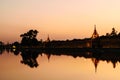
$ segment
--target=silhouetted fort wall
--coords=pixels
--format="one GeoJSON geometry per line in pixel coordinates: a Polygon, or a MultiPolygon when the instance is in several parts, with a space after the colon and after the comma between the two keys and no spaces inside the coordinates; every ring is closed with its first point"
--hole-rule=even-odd
{"type": "Polygon", "coordinates": [[[94,27],[94,31],[91,37],[89,38],[81,39],[65,40],[59,41],[61,40],[53,40],[51,41],[49,37],[49,35],[46,41],[38,41],[36,37],[38,32],[37,30],[30,30],[26,33],[20,35],[22,38],[21,43],[17,42],[15,42],[11,44],[8,44],[4,45],[1,41],[0,43],[0,47],[4,47],[5,45],[5,48],[22,48],[20,47],[25,48],[120,48],[120,32],[118,35],[117,32],[114,28],[112,28],[112,32],[110,33],[106,33],[106,35],[100,36],[99,35],[96,29],[96,24],[94,27]]]}
{"type": "Polygon", "coordinates": [[[84,39],[80,40],[82,39],[77,39],[65,41],[51,41],[46,43],[42,43],[44,44],[46,48],[120,48],[120,37],[118,36],[114,37],[116,36],[110,37],[102,36],[100,37],[95,39],[87,38],[89,39],[84,39]]]}
{"type": "Polygon", "coordinates": [[[90,43],[91,45],[91,40],[89,39],[80,40],[78,39],[79,40],[75,39],[77,40],[73,40],[61,41],[53,41],[45,43],[44,43],[46,48],[84,48],[89,47],[90,48],[91,47],[90,43]]]}

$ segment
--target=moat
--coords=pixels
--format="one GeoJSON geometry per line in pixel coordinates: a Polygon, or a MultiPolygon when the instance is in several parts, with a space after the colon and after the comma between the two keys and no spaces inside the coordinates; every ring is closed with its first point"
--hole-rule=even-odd
{"type": "Polygon", "coordinates": [[[65,49],[61,50],[61,49],[54,50],[50,50],[42,51],[39,49],[25,49],[20,51],[16,51],[15,49],[11,50],[5,50],[0,51],[1,52],[0,59],[0,64],[2,64],[0,67],[1,72],[0,75],[0,80],[19,80],[23,79],[30,80],[36,79],[35,80],[76,80],[119,80],[120,78],[119,76],[120,72],[120,50],[118,49],[103,49],[105,50],[98,49],[94,50],[78,49],[70,50],[72,49],[65,49]]]}

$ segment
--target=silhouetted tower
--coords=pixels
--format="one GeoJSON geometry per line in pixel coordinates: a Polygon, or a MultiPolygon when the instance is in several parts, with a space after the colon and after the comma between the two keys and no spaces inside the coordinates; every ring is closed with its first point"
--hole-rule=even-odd
{"type": "Polygon", "coordinates": [[[48,36],[46,42],[50,42],[50,39],[48,34],[48,36]]]}
{"type": "Polygon", "coordinates": [[[98,34],[96,29],[96,25],[94,25],[94,31],[92,35],[92,39],[94,39],[100,36],[98,35],[100,34],[98,34]]]}

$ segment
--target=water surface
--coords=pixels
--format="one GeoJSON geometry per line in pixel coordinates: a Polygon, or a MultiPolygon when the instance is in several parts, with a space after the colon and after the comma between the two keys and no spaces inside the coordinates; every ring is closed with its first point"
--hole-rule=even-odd
{"type": "MultiPolygon", "coordinates": [[[[5,51],[0,55],[0,80],[120,80],[120,75],[119,77],[120,71],[120,65],[118,57],[118,54],[117,56],[114,60],[110,55],[104,54],[109,58],[107,59],[103,57],[104,56],[98,55],[101,56],[100,58],[97,56],[93,57],[93,54],[89,52],[82,52],[79,56],[75,56],[71,55],[68,53],[58,53],[60,54],[54,53],[50,53],[40,52],[38,53],[30,51],[27,50],[26,52],[30,52],[31,53],[26,53],[22,51],[18,52],[18,54],[15,54],[15,52],[11,52],[5,51]],[[105,59],[107,60],[102,60],[105,59]],[[35,53],[35,55],[33,54],[35,53]],[[65,55],[66,54],[68,55],[65,55]]],[[[114,56],[113,54],[112,56],[114,56]]]]}

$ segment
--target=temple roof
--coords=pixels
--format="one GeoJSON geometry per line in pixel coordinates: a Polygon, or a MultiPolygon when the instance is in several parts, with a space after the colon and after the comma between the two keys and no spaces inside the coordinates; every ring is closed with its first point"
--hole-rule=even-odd
{"type": "Polygon", "coordinates": [[[92,35],[92,39],[99,37],[99,33],[98,35],[96,28],[96,25],[94,25],[94,31],[92,35]]]}

